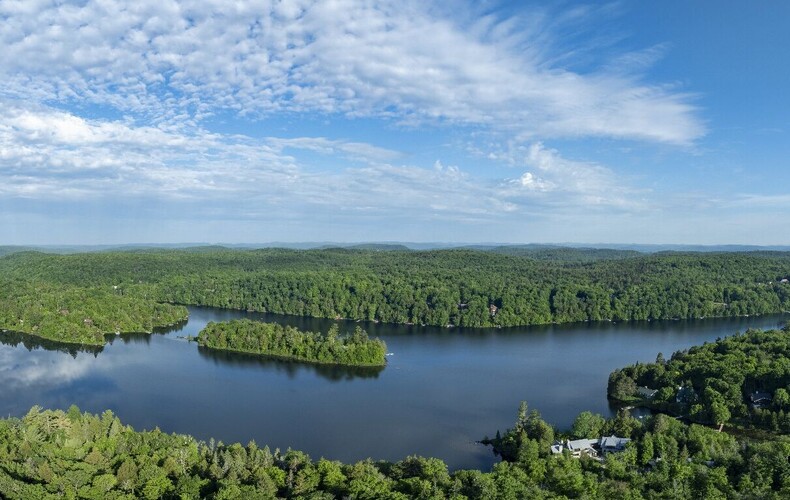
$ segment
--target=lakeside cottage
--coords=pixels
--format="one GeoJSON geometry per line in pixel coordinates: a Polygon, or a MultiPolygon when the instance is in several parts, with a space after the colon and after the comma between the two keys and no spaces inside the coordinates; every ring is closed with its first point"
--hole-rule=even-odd
{"type": "Polygon", "coordinates": [[[585,456],[598,459],[609,453],[620,452],[624,450],[630,439],[612,435],[595,439],[583,439],[560,441],[553,444],[550,449],[552,454],[560,454],[567,449],[573,458],[579,458],[585,456]]]}
{"type": "Polygon", "coordinates": [[[566,443],[566,447],[574,458],[579,458],[583,455],[586,455],[592,458],[598,458],[598,453],[595,447],[599,441],[595,439],[580,439],[576,440],[568,440],[566,443]]]}
{"type": "Polygon", "coordinates": [[[600,440],[600,448],[603,453],[618,452],[623,451],[630,440],[629,438],[623,438],[612,435],[613,436],[603,437],[600,440]]]}
{"type": "Polygon", "coordinates": [[[637,388],[636,392],[639,397],[646,399],[651,399],[657,394],[658,390],[650,388],[645,386],[637,388]]]}

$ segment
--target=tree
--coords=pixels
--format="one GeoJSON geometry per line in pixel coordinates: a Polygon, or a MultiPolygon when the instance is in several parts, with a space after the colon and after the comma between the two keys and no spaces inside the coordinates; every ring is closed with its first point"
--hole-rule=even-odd
{"type": "Polygon", "coordinates": [[[778,388],[774,393],[773,399],[773,403],[777,410],[790,410],[790,393],[784,388],[778,388]]]}
{"type": "Polygon", "coordinates": [[[601,415],[592,413],[588,411],[584,411],[577,416],[571,428],[571,433],[574,437],[581,438],[590,438],[599,437],[601,434],[606,421],[601,415]]]}
{"type": "Polygon", "coordinates": [[[713,422],[719,425],[719,432],[721,432],[725,423],[731,418],[731,414],[724,402],[716,401],[711,404],[710,410],[711,412],[711,418],[713,422]]]}

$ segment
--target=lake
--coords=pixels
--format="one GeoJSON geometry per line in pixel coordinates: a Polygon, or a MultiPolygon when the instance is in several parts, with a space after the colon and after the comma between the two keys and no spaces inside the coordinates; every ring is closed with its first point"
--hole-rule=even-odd
{"type": "MultiPolygon", "coordinates": [[[[412,454],[442,458],[452,468],[490,468],[496,460],[490,449],[474,442],[512,426],[522,399],[558,428],[568,428],[576,415],[584,409],[610,416],[612,412],[606,397],[607,377],[613,369],[639,361],[653,361],[659,351],[668,357],[672,352],[750,328],[773,328],[790,318],[786,315],[724,319],[622,323],[600,323],[478,330],[360,323],[372,335],[384,339],[392,355],[384,369],[356,369],[300,364],[236,354],[209,352],[179,337],[197,334],[206,323],[244,317],[284,323],[304,329],[325,331],[335,321],[192,307],[188,323],[153,335],[131,334],[116,336],[103,349],[87,350],[59,345],[17,333],[0,333],[0,375],[3,381],[0,409],[3,415],[22,416],[34,405],[66,409],[72,404],[96,414],[109,409],[138,430],[157,427],[167,432],[187,433],[205,441],[212,437],[226,443],[251,441],[283,450],[291,446],[313,456],[352,462],[368,457],[396,461],[412,454]]],[[[341,329],[352,330],[357,323],[341,322],[341,329]]]]}

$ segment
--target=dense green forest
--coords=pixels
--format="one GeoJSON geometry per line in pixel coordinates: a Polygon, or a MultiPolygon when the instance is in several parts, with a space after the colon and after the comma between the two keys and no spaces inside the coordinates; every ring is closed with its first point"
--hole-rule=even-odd
{"type": "Polygon", "coordinates": [[[535,413],[522,405],[515,427],[494,440],[504,459],[489,472],[474,470],[450,471],[440,459],[411,456],[395,463],[366,460],[350,465],[327,459],[314,460],[300,450],[274,451],[251,442],[247,445],[197,441],[189,436],[150,431],[137,433],[108,411],[99,416],[81,413],[75,406],[66,411],[34,408],[23,417],[0,420],[0,496],[11,500],[70,498],[93,499],[234,499],[245,500],[283,498],[324,499],[516,499],[571,498],[606,499],[778,499],[790,497],[790,442],[785,438],[763,441],[736,438],[700,425],[687,425],[663,414],[640,421],[623,413],[610,420],[588,413],[579,415],[569,436],[559,435],[535,413]],[[550,454],[549,447],[555,439],[609,431],[631,439],[624,451],[606,454],[602,460],[550,454]]]}
{"type": "Polygon", "coordinates": [[[315,332],[304,332],[294,327],[243,319],[224,322],[209,322],[196,339],[201,347],[265,355],[316,363],[358,366],[383,366],[386,362],[386,345],[381,339],[369,339],[366,332],[358,326],[351,335],[339,335],[338,326],[334,324],[326,334],[315,332]]]}
{"type": "Polygon", "coordinates": [[[638,364],[617,370],[610,375],[608,387],[609,397],[623,401],[633,401],[677,415],[683,415],[694,421],[715,424],[735,423],[739,425],[759,427],[773,431],[790,432],[790,324],[781,330],[762,331],[752,330],[676,353],[667,361],[660,355],[655,363],[638,364]],[[654,395],[637,393],[640,386],[656,391],[654,395]]]}
{"type": "Polygon", "coordinates": [[[473,327],[508,326],[602,320],[637,320],[766,314],[790,309],[790,253],[774,252],[727,253],[662,253],[645,255],[632,252],[551,248],[535,251],[503,248],[495,252],[474,250],[392,251],[337,249],[311,250],[233,250],[211,247],[180,250],[146,250],[59,255],[23,251],[0,258],[0,275],[9,281],[83,287],[118,287],[125,295],[181,304],[201,305],[307,316],[446,326],[450,324],[473,327]]]}
{"type": "Polygon", "coordinates": [[[0,329],[26,333],[59,342],[90,345],[105,345],[105,334],[120,332],[150,332],[156,327],[166,326],[186,319],[188,314],[185,307],[159,303],[154,300],[139,296],[124,295],[117,289],[109,286],[88,288],[71,285],[55,284],[38,281],[26,281],[0,282],[0,329]]]}

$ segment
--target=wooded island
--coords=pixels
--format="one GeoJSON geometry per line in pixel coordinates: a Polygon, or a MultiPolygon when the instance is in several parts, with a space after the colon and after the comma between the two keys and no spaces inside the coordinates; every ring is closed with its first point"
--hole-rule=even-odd
{"type": "Polygon", "coordinates": [[[242,319],[225,322],[209,322],[196,339],[200,346],[214,349],[257,354],[314,363],[356,366],[382,366],[386,364],[386,345],[382,340],[369,338],[366,332],[359,327],[350,335],[339,335],[338,325],[333,325],[326,334],[314,332],[304,332],[294,327],[242,319]]]}

